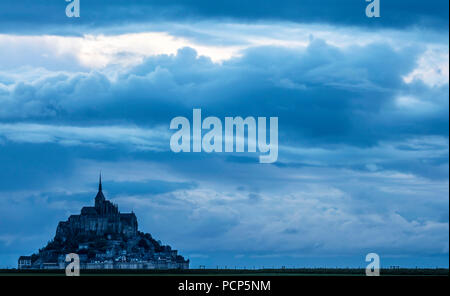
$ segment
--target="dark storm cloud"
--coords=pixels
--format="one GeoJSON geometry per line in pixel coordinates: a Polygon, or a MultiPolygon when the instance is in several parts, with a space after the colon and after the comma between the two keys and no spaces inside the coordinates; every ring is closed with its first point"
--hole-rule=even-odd
{"type": "Polygon", "coordinates": [[[439,30],[448,30],[448,1],[432,0],[428,1],[414,0],[405,1],[399,0],[381,1],[381,18],[368,20],[364,13],[367,2],[360,0],[347,0],[343,1],[325,0],[318,1],[314,0],[250,1],[240,1],[236,0],[224,1],[190,0],[157,0],[149,1],[137,0],[127,1],[123,0],[115,1],[97,0],[81,1],[81,18],[77,20],[66,18],[65,13],[66,2],[61,0],[36,1],[30,0],[2,0],[0,4],[0,32],[32,32],[38,30],[50,32],[57,34],[78,33],[95,28],[128,24],[156,23],[160,21],[188,21],[230,19],[243,22],[256,21],[277,21],[282,20],[303,23],[325,23],[338,25],[361,26],[374,28],[381,27],[391,27],[400,28],[410,26],[430,27],[439,30]]]}
{"type": "Polygon", "coordinates": [[[113,81],[101,72],[50,75],[31,82],[19,82],[10,91],[0,92],[2,110],[0,117],[8,122],[23,121],[79,125],[128,124],[149,127],[161,126],[166,129],[172,117],[179,116],[192,117],[192,108],[203,108],[203,116],[278,116],[280,120],[280,137],[284,145],[296,144],[322,146],[329,145],[373,146],[384,140],[399,140],[417,136],[434,135],[443,136],[448,135],[448,96],[448,84],[431,87],[418,80],[408,84],[402,78],[417,67],[417,59],[424,49],[407,47],[400,49],[377,43],[341,49],[330,45],[321,40],[315,40],[305,49],[290,49],[278,47],[261,47],[249,49],[241,56],[216,65],[207,57],[201,57],[191,48],[180,49],[177,55],[162,55],[148,58],[140,65],[120,75],[113,81]],[[419,106],[398,106],[397,99],[401,97],[413,96],[433,107],[429,112],[419,106]]]}

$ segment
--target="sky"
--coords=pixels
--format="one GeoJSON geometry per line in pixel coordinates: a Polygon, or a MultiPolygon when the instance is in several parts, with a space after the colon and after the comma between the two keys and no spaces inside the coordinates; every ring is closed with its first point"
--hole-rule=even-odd
{"type": "Polygon", "coordinates": [[[170,245],[191,261],[191,266],[224,267],[366,267],[365,255],[373,252],[379,254],[382,267],[397,265],[408,267],[449,267],[449,46],[448,1],[381,1],[381,18],[366,18],[364,0],[280,1],[137,1],[80,0],[80,18],[68,18],[65,13],[66,1],[0,0],[0,268],[15,267],[19,256],[32,254],[54,237],[57,224],[94,202],[100,170],[106,197],[119,205],[121,212],[135,211],[140,229],[170,245]],[[175,153],[170,150],[170,121],[177,116],[192,118],[193,108],[201,108],[203,116],[278,117],[279,159],[271,164],[260,163],[255,153],[175,153]]]}

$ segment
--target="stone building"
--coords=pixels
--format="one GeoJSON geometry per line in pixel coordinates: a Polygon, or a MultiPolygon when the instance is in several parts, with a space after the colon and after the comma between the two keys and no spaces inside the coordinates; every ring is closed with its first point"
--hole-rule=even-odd
{"type": "Polygon", "coordinates": [[[80,214],[72,215],[65,221],[59,221],[54,239],[32,256],[21,256],[18,261],[18,269],[64,269],[66,265],[65,258],[67,254],[72,253],[79,254],[81,269],[189,269],[189,260],[186,260],[168,245],[163,245],[148,233],[139,232],[137,218],[134,213],[120,213],[118,206],[105,198],[102,189],[102,181],[100,176],[98,192],[95,198],[94,206],[82,207],[80,214]]]}
{"type": "Polygon", "coordinates": [[[64,241],[67,237],[84,233],[94,233],[99,236],[107,234],[122,234],[126,237],[133,237],[137,235],[138,227],[137,219],[134,213],[119,213],[118,206],[107,200],[103,194],[102,187],[101,177],[100,177],[98,193],[95,198],[95,207],[83,207],[80,215],[71,215],[67,221],[59,222],[56,233],[56,237],[64,241]]]}
{"type": "Polygon", "coordinates": [[[25,269],[30,268],[32,264],[31,257],[32,256],[20,256],[18,260],[18,269],[25,269]]]}

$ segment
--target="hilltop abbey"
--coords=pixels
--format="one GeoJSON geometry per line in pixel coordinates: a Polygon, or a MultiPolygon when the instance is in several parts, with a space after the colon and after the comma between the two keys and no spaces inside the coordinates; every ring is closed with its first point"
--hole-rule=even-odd
{"type": "Polygon", "coordinates": [[[98,236],[102,236],[106,234],[113,235],[113,234],[122,235],[125,237],[132,237],[137,235],[138,229],[137,219],[134,213],[119,213],[118,206],[105,199],[105,197],[102,191],[102,184],[100,178],[99,186],[99,190],[95,198],[95,207],[83,207],[80,215],[71,215],[67,221],[63,222],[59,222],[56,233],[56,238],[64,241],[72,235],[92,233],[98,236]]]}
{"type": "Polygon", "coordinates": [[[70,216],[67,221],[59,222],[54,239],[36,254],[29,256],[20,256],[18,263],[18,269],[65,269],[65,254],[76,253],[80,256],[80,269],[189,269],[189,261],[185,259],[169,246],[162,245],[149,234],[138,231],[137,216],[133,213],[119,213],[118,206],[105,199],[102,189],[101,175],[98,192],[95,198],[95,207],[83,207],[80,214],[70,216]]]}

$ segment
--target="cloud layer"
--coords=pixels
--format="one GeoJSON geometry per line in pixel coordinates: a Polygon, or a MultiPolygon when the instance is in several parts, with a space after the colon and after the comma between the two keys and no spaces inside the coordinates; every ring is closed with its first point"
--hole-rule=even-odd
{"type": "Polygon", "coordinates": [[[276,3],[269,1],[259,1],[255,0],[247,1],[230,0],[225,2],[213,2],[205,0],[159,0],[155,1],[131,0],[122,0],[114,1],[100,0],[86,1],[81,4],[81,18],[75,21],[66,17],[65,12],[66,3],[56,0],[48,0],[43,3],[30,0],[24,0],[19,2],[12,0],[4,0],[0,5],[2,28],[3,33],[11,30],[27,32],[41,30],[56,32],[80,32],[80,29],[99,28],[106,30],[122,25],[135,24],[153,24],[170,20],[184,21],[203,20],[220,20],[227,19],[239,22],[276,21],[290,21],[300,23],[326,23],[335,25],[358,26],[365,26],[373,28],[385,27],[402,28],[414,26],[430,27],[435,29],[448,28],[448,3],[440,0],[429,0],[425,6],[421,0],[410,0],[406,3],[401,0],[390,0],[382,4],[382,19],[374,19],[368,20],[365,14],[366,2],[357,0],[343,0],[338,2],[331,0],[314,1],[310,0],[283,0],[276,3]]]}
{"type": "MultiPolygon", "coordinates": [[[[285,2],[283,8],[268,10],[249,1],[238,11],[233,0],[220,7],[200,1],[147,4],[136,0],[122,13],[123,1],[116,1],[103,11],[101,1],[83,2],[82,32],[55,16],[42,21],[34,9],[43,4],[27,1],[26,19],[19,19],[20,11],[6,17],[1,16],[0,57],[0,258],[1,266],[14,265],[17,256],[34,252],[53,236],[57,222],[93,202],[98,172],[103,171],[107,196],[119,204],[122,211],[136,211],[141,229],[178,248],[196,264],[275,265],[289,262],[298,265],[362,265],[366,253],[376,251],[388,262],[414,266],[448,266],[448,200],[449,111],[448,32],[436,25],[449,20],[444,9],[431,3],[414,19],[418,7],[413,0],[406,8],[391,0],[383,9],[386,19],[373,30],[362,20],[347,17],[357,7],[349,2],[333,3],[334,15],[319,14],[316,1],[285,2]],[[169,123],[174,116],[192,117],[192,108],[201,108],[203,116],[277,116],[279,120],[279,159],[274,165],[260,164],[252,153],[176,154],[169,150],[169,123]],[[166,20],[146,21],[150,10],[166,20]],[[388,15],[394,6],[399,20],[395,22],[388,15]],[[300,7],[305,10],[298,16],[290,12],[300,7]],[[179,18],[178,11],[185,11],[188,18],[179,18]],[[46,26],[61,24],[58,31],[46,26]],[[120,22],[130,20],[130,14],[136,17],[126,25],[120,22]],[[117,15],[114,26],[108,19],[117,15]]],[[[66,4],[49,1],[44,8],[58,10],[66,4]]]]}

